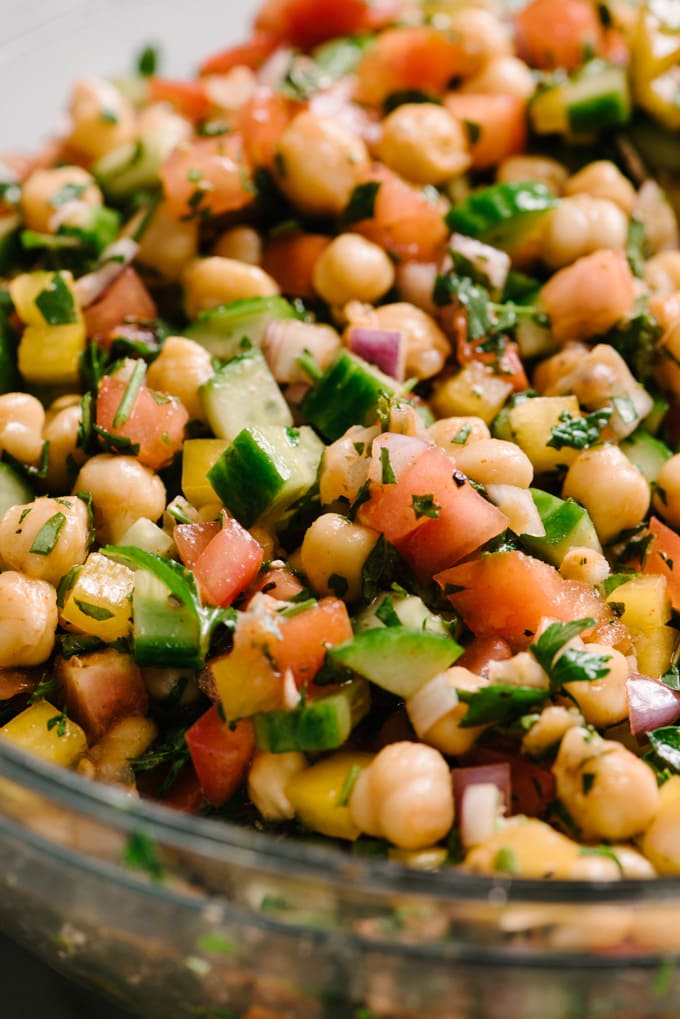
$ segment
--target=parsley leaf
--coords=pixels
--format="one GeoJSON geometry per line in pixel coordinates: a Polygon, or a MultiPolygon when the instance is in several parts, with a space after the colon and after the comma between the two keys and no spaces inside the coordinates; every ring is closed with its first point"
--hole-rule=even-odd
{"type": "Polygon", "coordinates": [[[656,758],[662,762],[675,772],[680,772],[680,726],[667,726],[653,730],[647,734],[656,758]]]}
{"type": "Polygon", "coordinates": [[[457,690],[459,700],[469,705],[468,710],[459,724],[462,728],[496,724],[507,725],[524,715],[534,707],[539,706],[550,697],[550,691],[532,687],[524,687],[513,684],[493,684],[476,691],[457,690]]]}
{"type": "Polygon", "coordinates": [[[390,461],[389,451],[387,447],[383,446],[380,451],[381,471],[382,469],[381,479],[383,485],[390,485],[396,483],[396,477],[390,461]]]}
{"type": "Polygon", "coordinates": [[[411,501],[414,513],[417,519],[424,517],[435,519],[439,517],[441,507],[436,503],[432,494],[426,494],[420,495],[414,494],[411,501]]]}
{"type": "Polygon", "coordinates": [[[546,445],[559,450],[565,447],[577,449],[586,449],[599,441],[602,430],[610,419],[614,408],[606,407],[595,411],[583,417],[574,417],[566,410],[561,412],[558,419],[559,423],[552,428],[551,436],[546,445]]]}
{"type": "Polygon", "coordinates": [[[48,720],[46,724],[48,732],[56,728],[56,735],[60,738],[66,735],[67,727],[67,718],[65,713],[61,712],[48,720]]]}
{"type": "Polygon", "coordinates": [[[346,228],[360,221],[374,218],[376,198],[381,185],[379,181],[368,181],[356,186],[351,193],[348,203],[340,218],[340,227],[346,228]]]}
{"type": "Polygon", "coordinates": [[[162,882],[165,874],[157,844],[153,837],[142,831],[133,831],[130,835],[124,848],[122,858],[123,864],[129,868],[144,871],[154,882],[162,882]]]}
{"type": "Polygon", "coordinates": [[[78,315],[73,295],[61,273],[55,272],[50,283],[35,299],[35,303],[47,324],[52,326],[78,323],[78,315]]]}
{"type": "Polygon", "coordinates": [[[44,523],[36,535],[30,548],[29,552],[37,555],[46,556],[50,555],[54,549],[58,540],[60,534],[67,521],[66,517],[62,512],[57,512],[44,523]]]}
{"type": "Polygon", "coordinates": [[[452,300],[456,300],[465,310],[467,315],[467,327],[468,339],[473,340],[482,338],[491,332],[493,324],[490,313],[490,300],[488,291],[466,276],[457,276],[450,274],[440,275],[436,278],[433,294],[434,303],[438,306],[444,306],[450,304],[452,300]]]}
{"type": "Polygon", "coordinates": [[[538,639],[528,647],[549,677],[552,690],[557,690],[569,682],[599,679],[607,674],[610,656],[597,654],[577,648],[568,648],[562,650],[567,643],[586,629],[594,625],[595,621],[592,617],[565,623],[554,623],[548,626],[538,639]]]}
{"type": "Polygon", "coordinates": [[[391,598],[386,595],[376,610],[375,615],[386,627],[401,626],[402,622],[394,608],[391,598]]]}
{"type": "Polygon", "coordinates": [[[140,76],[145,77],[153,76],[157,72],[159,61],[159,53],[157,47],[148,44],[141,52],[137,60],[137,72],[140,76]]]}

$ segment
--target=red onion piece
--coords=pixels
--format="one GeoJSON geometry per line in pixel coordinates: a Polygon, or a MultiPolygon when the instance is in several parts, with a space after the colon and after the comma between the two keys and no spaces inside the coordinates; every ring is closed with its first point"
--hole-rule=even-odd
{"type": "Polygon", "coordinates": [[[492,784],[497,786],[503,798],[506,812],[509,812],[511,805],[511,776],[510,765],[507,761],[469,767],[457,768],[452,769],[452,778],[455,804],[456,808],[456,816],[460,816],[461,804],[465,790],[471,785],[484,784],[492,784]]]}
{"type": "Polygon", "coordinates": [[[671,689],[662,682],[640,674],[632,674],[627,681],[630,726],[633,734],[638,735],[675,722],[680,716],[680,693],[671,689]]]}
{"type": "Polygon", "coordinates": [[[134,259],[139,249],[139,245],[131,238],[121,237],[106,248],[100,257],[100,267],[76,280],[74,286],[79,303],[82,308],[87,308],[101,297],[108,288],[122,272],[134,259]]]}
{"type": "Polygon", "coordinates": [[[401,332],[397,330],[388,330],[359,326],[352,326],[348,332],[348,340],[350,350],[368,362],[376,366],[386,374],[400,381],[404,379],[404,372],[405,350],[401,332]]]}

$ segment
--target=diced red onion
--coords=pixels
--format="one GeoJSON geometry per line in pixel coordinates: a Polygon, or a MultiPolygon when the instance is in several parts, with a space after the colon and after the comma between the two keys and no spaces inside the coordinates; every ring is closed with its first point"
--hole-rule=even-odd
{"type": "Polygon", "coordinates": [[[453,790],[457,817],[460,810],[464,793],[470,786],[480,784],[493,784],[499,789],[506,811],[509,811],[511,804],[511,773],[509,761],[452,769],[453,790]]]}
{"type": "Polygon", "coordinates": [[[348,331],[348,341],[350,350],[368,362],[376,366],[387,375],[400,381],[404,379],[405,361],[405,347],[401,331],[372,328],[363,326],[352,326],[348,331]]]}
{"type": "Polygon", "coordinates": [[[121,237],[105,249],[100,258],[101,266],[96,270],[81,277],[75,281],[74,288],[81,308],[86,308],[98,300],[121,273],[134,259],[139,249],[139,245],[131,238],[121,237]]]}
{"type": "Polygon", "coordinates": [[[385,475],[385,471],[388,467],[394,476],[394,480],[398,481],[404,471],[414,464],[426,449],[431,448],[430,444],[419,438],[387,432],[377,436],[373,441],[369,471],[369,477],[373,482],[381,483],[385,475]],[[387,455],[382,453],[383,448],[387,451],[387,455]]]}
{"type": "Polygon", "coordinates": [[[632,674],[627,681],[630,728],[633,734],[638,735],[675,722],[680,716],[680,693],[671,689],[662,682],[640,674],[632,674]]]}

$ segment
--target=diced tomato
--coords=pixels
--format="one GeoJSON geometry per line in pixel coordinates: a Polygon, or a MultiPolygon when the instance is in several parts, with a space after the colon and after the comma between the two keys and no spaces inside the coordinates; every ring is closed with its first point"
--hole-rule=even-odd
{"type": "Polygon", "coordinates": [[[309,49],[329,39],[371,31],[390,23],[399,13],[400,5],[399,0],[312,0],[265,0],[256,18],[255,28],[273,33],[283,40],[303,49],[309,49]]]}
{"type": "Polygon", "coordinates": [[[535,637],[542,619],[546,617],[563,622],[590,617],[597,622],[604,621],[610,613],[602,598],[590,585],[562,578],[555,568],[542,561],[518,551],[507,551],[489,555],[457,565],[438,574],[434,578],[475,636],[501,636],[515,648],[525,648],[535,637]]]}
{"type": "Polygon", "coordinates": [[[227,606],[257,577],[263,559],[263,548],[238,521],[232,518],[225,517],[221,528],[200,553],[192,567],[204,601],[214,605],[227,606]]]}
{"type": "Polygon", "coordinates": [[[352,627],[345,602],[333,597],[326,597],[307,610],[288,617],[279,616],[276,621],[281,634],[281,640],[269,639],[267,646],[268,651],[282,675],[290,668],[298,688],[308,685],[323,664],[327,648],[352,638],[352,627]]]}
{"type": "Polygon", "coordinates": [[[508,157],[523,151],[526,145],[527,131],[526,100],[515,95],[450,92],[445,96],[445,104],[448,110],[464,124],[469,134],[472,165],[475,169],[487,169],[497,165],[508,157]]]}
{"type": "Polygon", "coordinates": [[[435,94],[443,93],[454,77],[471,72],[473,68],[460,42],[452,37],[428,26],[392,28],[382,33],[364,55],[357,69],[357,99],[370,105],[380,106],[389,95],[396,92],[412,90],[435,94]]]}
{"type": "Polygon", "coordinates": [[[649,531],[654,536],[648,548],[643,567],[643,573],[664,576],[667,582],[667,587],[673,609],[680,610],[680,535],[663,523],[657,517],[651,516],[649,523],[649,531]]]}
{"type": "Polygon", "coordinates": [[[262,593],[282,601],[288,601],[294,598],[304,590],[303,586],[296,576],[286,566],[273,566],[266,570],[257,577],[251,588],[251,594],[262,593]]]}
{"type": "Polygon", "coordinates": [[[160,169],[160,175],[169,210],[179,217],[200,217],[205,214],[216,215],[241,209],[252,202],[254,193],[250,165],[243,149],[243,139],[235,133],[214,138],[201,138],[180,144],[173,150],[160,169]]]}
{"type": "Polygon", "coordinates": [[[219,531],[221,527],[221,521],[208,521],[186,524],[178,524],[174,527],[173,536],[176,545],[182,562],[188,569],[192,569],[202,553],[219,531]]]}
{"type": "Polygon", "coordinates": [[[170,463],[175,455],[181,448],[184,436],[184,429],[189,417],[187,410],[177,398],[155,393],[142,384],[124,421],[115,422],[127,388],[127,382],[109,375],[101,379],[98,390],[96,420],[98,427],[111,434],[128,440],[139,448],[136,455],[140,462],[156,470],[170,463]]]}
{"type": "Polygon", "coordinates": [[[449,233],[444,220],[448,208],[445,202],[406,182],[385,166],[375,165],[362,182],[374,181],[379,184],[375,199],[373,217],[354,224],[352,229],[385,249],[397,258],[421,261],[438,261],[444,252],[449,233]]]}
{"type": "Polygon", "coordinates": [[[197,813],[203,804],[204,797],[198,777],[192,764],[188,763],[172,783],[169,789],[160,795],[160,800],[163,804],[181,812],[192,814],[197,813]]]}
{"type": "Polygon", "coordinates": [[[477,340],[471,341],[467,339],[467,334],[456,333],[456,352],[458,363],[462,365],[474,361],[493,366],[497,374],[501,375],[505,381],[511,384],[515,392],[522,392],[528,388],[529,384],[519,351],[518,343],[509,340],[500,352],[491,350],[487,351],[482,349],[486,339],[482,337],[477,340]]]}
{"type": "Polygon", "coordinates": [[[466,763],[477,765],[509,763],[510,767],[512,796],[510,813],[536,817],[543,816],[554,796],[554,778],[548,765],[538,763],[505,749],[501,751],[486,747],[476,747],[466,759],[466,763]]]}
{"type": "Polygon", "coordinates": [[[214,705],[186,731],[185,740],[204,796],[213,806],[221,806],[231,797],[245,778],[255,747],[253,724],[249,719],[243,719],[233,726],[222,720],[218,706],[214,705]]]}
{"type": "Polygon", "coordinates": [[[373,485],[369,499],[359,507],[357,519],[361,523],[381,531],[420,577],[425,579],[448,565],[455,563],[507,528],[508,522],[504,514],[476,492],[443,451],[434,447],[422,453],[413,465],[407,468],[394,484],[373,485]],[[432,505],[423,507],[426,512],[418,511],[418,497],[427,499],[432,505]],[[437,515],[427,516],[428,510],[437,515]]]}
{"type": "Polygon", "coordinates": [[[200,65],[199,71],[200,75],[215,74],[225,74],[237,66],[246,66],[256,71],[277,48],[280,42],[279,37],[271,32],[263,31],[254,31],[250,38],[244,42],[227,48],[211,56],[200,65]]]}
{"type": "Polygon", "coordinates": [[[67,714],[85,730],[90,743],[100,740],[115,722],[132,715],[145,713],[148,707],[148,696],[139,667],[130,655],[107,648],[82,656],[77,655],[57,661],[56,671],[63,688],[67,714]]]}
{"type": "Polygon", "coordinates": [[[20,694],[25,693],[31,693],[37,685],[37,680],[22,670],[2,669],[0,672],[0,702],[7,701],[20,694]]]}
{"type": "Polygon", "coordinates": [[[456,661],[456,665],[464,667],[479,675],[485,675],[490,663],[496,661],[509,659],[512,655],[512,650],[508,642],[502,638],[494,636],[476,637],[456,661]]]}
{"type": "Polygon", "coordinates": [[[542,69],[564,68],[570,70],[577,68],[591,55],[598,54],[602,40],[602,26],[597,14],[596,5],[590,0],[532,0],[515,15],[517,53],[531,66],[542,69]]]}
{"type": "Polygon", "coordinates": [[[278,143],[283,132],[297,112],[303,108],[302,104],[285,96],[279,91],[264,87],[258,87],[239,116],[239,125],[247,158],[254,167],[264,167],[270,169],[274,166],[278,143]]]}
{"type": "Polygon", "coordinates": [[[128,322],[153,322],[157,315],[156,306],[144,283],[132,267],[127,266],[108,287],[101,298],[84,310],[87,335],[96,340],[107,349],[115,335],[116,327],[128,322]]]}
{"type": "Polygon", "coordinates": [[[207,116],[211,106],[211,102],[201,81],[181,80],[168,79],[160,77],[150,77],[147,85],[149,102],[166,102],[172,105],[179,114],[190,120],[197,121],[203,119],[207,116]]]}
{"type": "Polygon", "coordinates": [[[314,268],[318,258],[331,241],[330,237],[321,234],[295,233],[274,238],[266,244],[263,259],[263,268],[276,280],[283,294],[304,299],[313,299],[317,296],[312,281],[314,268]]]}

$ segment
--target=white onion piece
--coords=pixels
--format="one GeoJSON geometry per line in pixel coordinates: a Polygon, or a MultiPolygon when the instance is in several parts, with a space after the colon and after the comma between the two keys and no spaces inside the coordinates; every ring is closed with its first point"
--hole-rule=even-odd
{"type": "Polygon", "coordinates": [[[438,271],[437,264],[412,261],[406,261],[396,266],[396,283],[401,299],[418,307],[427,313],[433,315],[437,310],[433,300],[433,293],[438,271]]]}
{"type": "Polygon", "coordinates": [[[130,237],[121,237],[106,248],[100,257],[100,267],[92,272],[81,277],[75,281],[74,287],[80,308],[87,308],[101,297],[122,272],[134,259],[139,249],[139,245],[130,237]]]}
{"type": "Polygon", "coordinates": [[[529,490],[517,486],[505,484],[490,484],[485,486],[488,497],[508,518],[511,530],[516,534],[525,534],[530,536],[541,537],[545,536],[545,528],[529,490]]]}
{"type": "Polygon", "coordinates": [[[460,254],[472,264],[479,274],[486,278],[492,297],[499,297],[503,291],[511,265],[510,256],[505,252],[482,242],[471,237],[455,233],[451,236],[449,247],[460,254]]]}
{"type": "Polygon", "coordinates": [[[262,342],[262,349],[268,364],[277,383],[310,383],[310,378],[300,366],[298,360],[305,352],[309,353],[323,372],[330,364],[341,345],[339,334],[330,326],[308,323],[293,319],[273,320],[267,324],[262,342]]]}
{"type": "Polygon", "coordinates": [[[374,328],[362,326],[351,326],[348,331],[347,338],[350,350],[369,363],[374,365],[387,375],[399,381],[404,380],[405,366],[405,346],[403,335],[400,331],[374,328]]]}
{"type": "Polygon", "coordinates": [[[426,449],[430,448],[430,444],[419,438],[391,433],[381,433],[373,441],[369,472],[369,479],[380,484],[383,480],[384,472],[388,464],[396,482],[407,469],[413,465],[426,449]],[[386,455],[382,453],[383,448],[387,451],[386,455]]]}
{"type": "Polygon", "coordinates": [[[410,720],[417,735],[422,738],[437,722],[457,706],[459,699],[456,689],[449,682],[448,676],[445,672],[437,675],[425,684],[406,701],[406,709],[410,720]]]}
{"type": "Polygon", "coordinates": [[[502,795],[498,787],[493,783],[482,783],[467,786],[462,796],[458,817],[462,844],[466,849],[480,844],[492,837],[496,830],[502,811],[502,795]]]}
{"type": "Polygon", "coordinates": [[[275,90],[278,88],[285,78],[290,68],[294,53],[292,49],[282,47],[275,50],[273,54],[261,65],[257,73],[258,83],[262,86],[275,90]]]}
{"type": "Polygon", "coordinates": [[[490,763],[467,767],[456,768],[452,769],[452,779],[457,816],[461,808],[464,794],[471,786],[482,785],[492,785],[497,788],[504,808],[508,811],[511,805],[511,769],[508,761],[495,761],[490,763]]]}
{"type": "Polygon", "coordinates": [[[627,681],[627,687],[630,725],[633,735],[638,735],[675,722],[680,716],[680,693],[671,689],[662,682],[640,674],[632,674],[627,681]]]}

